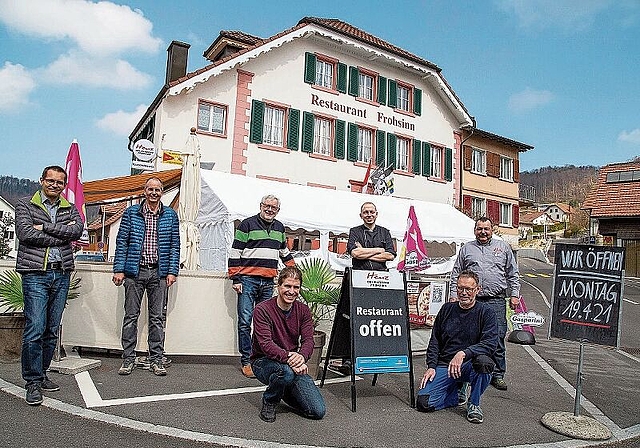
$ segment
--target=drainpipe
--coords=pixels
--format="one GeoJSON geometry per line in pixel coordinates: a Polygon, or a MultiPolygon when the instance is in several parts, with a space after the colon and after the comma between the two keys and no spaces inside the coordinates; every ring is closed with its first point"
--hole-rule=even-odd
{"type": "Polygon", "coordinates": [[[462,192],[463,186],[464,159],[464,143],[472,137],[475,129],[475,120],[476,119],[472,118],[472,125],[460,128],[464,131],[468,131],[469,135],[461,141],[460,146],[460,156],[459,177],[460,187],[459,204],[459,208],[462,212],[463,206],[463,196],[462,192]]]}

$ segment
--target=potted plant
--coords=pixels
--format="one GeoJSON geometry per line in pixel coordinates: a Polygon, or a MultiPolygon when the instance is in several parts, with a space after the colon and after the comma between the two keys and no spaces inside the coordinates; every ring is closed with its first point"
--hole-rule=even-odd
{"type": "MultiPolygon", "coordinates": [[[[13,270],[6,270],[0,273],[0,342],[0,359],[14,361],[20,358],[21,353],[22,335],[24,327],[24,317],[23,313],[24,305],[24,298],[22,288],[22,282],[20,274],[13,270]]],[[[81,278],[76,276],[74,271],[71,280],[67,300],[71,300],[78,297],[81,278]]]]}
{"type": "Polygon", "coordinates": [[[327,261],[319,258],[304,259],[298,266],[302,272],[302,284],[300,292],[301,299],[309,306],[312,315],[314,327],[314,351],[312,356],[307,363],[309,370],[309,374],[312,378],[316,378],[318,371],[324,345],[326,342],[326,333],[317,329],[317,327],[322,320],[331,320],[340,296],[340,287],[331,284],[336,277],[335,272],[327,261]]]}

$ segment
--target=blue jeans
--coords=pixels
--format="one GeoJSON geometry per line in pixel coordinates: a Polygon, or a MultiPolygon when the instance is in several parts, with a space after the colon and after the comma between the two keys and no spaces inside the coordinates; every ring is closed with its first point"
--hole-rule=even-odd
{"type": "Polygon", "coordinates": [[[461,374],[460,378],[448,377],[448,366],[436,366],[436,376],[426,384],[426,386],[418,391],[418,399],[421,396],[428,396],[428,409],[422,410],[434,411],[458,405],[458,391],[462,382],[469,382],[471,385],[471,392],[469,398],[469,402],[475,405],[479,406],[481,396],[489,385],[492,377],[492,373],[480,373],[476,372],[472,365],[472,361],[465,361],[461,367],[461,374]]]}
{"type": "Polygon", "coordinates": [[[168,289],[165,278],[158,277],[156,268],[151,269],[141,267],[138,276],[134,278],[126,277],[124,281],[125,293],[125,315],[123,320],[122,335],[123,359],[131,359],[135,357],[135,349],[137,344],[138,322],[142,299],[146,290],[147,296],[149,327],[148,333],[149,361],[160,361],[164,353],[164,338],[165,308],[167,299],[168,289]]]}
{"type": "Polygon", "coordinates": [[[241,361],[242,365],[246,365],[250,363],[250,359],[252,343],[251,336],[251,326],[253,310],[256,304],[269,299],[273,296],[274,282],[271,278],[242,275],[239,278],[242,285],[242,291],[238,296],[237,308],[238,320],[238,337],[239,351],[241,355],[241,361]]]}
{"type": "Polygon", "coordinates": [[[70,281],[70,271],[49,270],[44,272],[38,272],[26,273],[22,275],[22,285],[24,300],[24,306],[25,326],[23,335],[22,354],[22,375],[27,385],[40,383],[46,378],[46,372],[50,365],[58,338],[58,331],[66,302],[70,281]]]}
{"type": "Polygon", "coordinates": [[[263,401],[272,404],[277,404],[283,400],[298,413],[307,418],[314,419],[322,419],[326,411],[324,400],[318,388],[310,376],[306,374],[302,375],[295,374],[289,365],[264,357],[252,361],[252,370],[259,381],[268,386],[263,395],[263,401]]]}
{"type": "Polygon", "coordinates": [[[506,353],[505,338],[507,330],[506,311],[506,300],[502,298],[493,297],[486,300],[478,300],[486,304],[495,312],[496,316],[498,331],[498,344],[493,357],[496,365],[493,375],[494,378],[503,378],[506,371],[506,353]]]}

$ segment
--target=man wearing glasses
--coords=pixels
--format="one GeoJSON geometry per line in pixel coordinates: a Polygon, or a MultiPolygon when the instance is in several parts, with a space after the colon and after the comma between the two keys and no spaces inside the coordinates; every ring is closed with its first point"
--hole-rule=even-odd
{"type": "MultiPolygon", "coordinates": [[[[495,311],[498,327],[498,345],[494,355],[496,366],[491,383],[497,390],[507,390],[507,385],[504,379],[506,368],[506,356],[505,337],[507,329],[506,312],[506,305],[507,299],[512,310],[519,304],[519,295],[520,287],[518,266],[511,247],[502,240],[492,238],[493,224],[489,218],[482,217],[476,220],[474,230],[476,240],[467,243],[461,248],[452,270],[450,287],[452,301],[456,298],[456,284],[459,273],[464,270],[471,270],[479,276],[481,288],[477,296],[477,300],[486,304],[495,311]]],[[[466,386],[461,391],[461,403],[464,399],[466,386]]]]}
{"type": "Polygon", "coordinates": [[[238,295],[237,309],[238,319],[238,340],[242,374],[249,378],[254,378],[250,360],[252,343],[251,334],[251,324],[254,307],[259,303],[272,297],[274,288],[274,279],[277,275],[278,263],[280,259],[287,266],[294,266],[295,262],[286,244],[286,235],[284,225],[275,218],[280,209],[280,200],[273,195],[266,195],[261,200],[259,214],[247,218],[240,223],[236,230],[228,262],[228,274],[233,283],[233,288],[238,295]]]}
{"type": "Polygon", "coordinates": [[[497,345],[498,333],[495,314],[489,306],[475,300],[479,290],[478,277],[474,272],[466,270],[459,273],[457,280],[457,302],[446,303],[440,310],[435,320],[427,350],[426,362],[427,369],[422,379],[416,403],[417,410],[421,412],[429,412],[459,405],[458,391],[464,381],[471,384],[471,391],[467,405],[467,421],[478,424],[483,422],[483,415],[480,405],[480,398],[490,383],[494,366],[492,355],[497,345]]]}
{"type": "Polygon", "coordinates": [[[15,206],[15,227],[19,244],[15,270],[22,275],[22,283],[25,323],[22,348],[22,376],[26,383],[26,402],[30,405],[40,405],[43,400],[42,391],[57,391],[60,387],[48,378],[46,372],[50,365],[58,338],[58,330],[67,298],[71,273],[74,269],[73,249],[71,243],[81,237],[83,230],[83,222],[75,206],[67,201],[61,194],[67,182],[67,174],[61,166],[48,166],[43,171],[40,181],[42,188],[30,198],[21,199],[15,206]]]}

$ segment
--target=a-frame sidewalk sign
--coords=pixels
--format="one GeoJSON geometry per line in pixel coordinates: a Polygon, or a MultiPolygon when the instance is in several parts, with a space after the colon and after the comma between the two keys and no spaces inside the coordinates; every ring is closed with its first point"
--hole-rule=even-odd
{"type": "Polygon", "coordinates": [[[346,269],[343,279],[340,297],[335,316],[320,385],[323,387],[330,359],[351,359],[351,397],[352,411],[356,412],[356,375],[373,374],[372,386],[376,384],[378,373],[407,373],[409,378],[410,398],[410,406],[415,408],[413,369],[406,288],[406,279],[404,274],[395,270],[387,271],[365,271],[346,269]]]}

